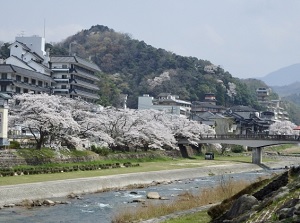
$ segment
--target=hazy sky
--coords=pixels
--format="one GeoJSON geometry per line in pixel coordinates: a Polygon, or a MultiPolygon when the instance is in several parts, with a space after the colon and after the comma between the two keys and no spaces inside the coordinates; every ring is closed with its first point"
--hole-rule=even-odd
{"type": "Polygon", "coordinates": [[[0,41],[11,42],[20,34],[27,36],[35,35],[44,36],[44,20],[46,29],[45,34],[46,42],[58,42],[82,30],[98,24],[108,26],[116,31],[131,34],[132,38],[144,41],[148,44],[158,48],[162,48],[183,56],[191,56],[211,61],[214,65],[220,65],[235,77],[246,78],[263,76],[280,68],[300,62],[300,0],[84,0],[30,0],[26,1],[20,0],[0,0],[1,16],[2,20],[0,24],[0,41]]]}

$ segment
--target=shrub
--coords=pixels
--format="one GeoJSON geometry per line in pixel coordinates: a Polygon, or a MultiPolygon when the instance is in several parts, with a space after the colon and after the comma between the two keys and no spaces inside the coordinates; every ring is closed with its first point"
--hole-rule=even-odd
{"type": "Polygon", "coordinates": [[[91,146],[91,151],[92,151],[102,156],[106,156],[110,153],[110,149],[103,147],[97,147],[94,145],[91,146]]]}
{"type": "Polygon", "coordinates": [[[231,149],[232,152],[235,153],[240,153],[244,152],[244,147],[240,145],[233,145],[231,149]]]}
{"type": "Polygon", "coordinates": [[[11,149],[20,149],[20,143],[17,141],[11,141],[9,147],[11,149]]]}

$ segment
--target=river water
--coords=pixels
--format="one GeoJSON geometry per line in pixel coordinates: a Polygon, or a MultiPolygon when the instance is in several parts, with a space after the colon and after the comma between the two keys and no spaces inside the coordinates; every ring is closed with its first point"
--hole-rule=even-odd
{"type": "MultiPolygon", "coordinates": [[[[12,208],[5,208],[0,211],[0,222],[11,223],[75,223],[79,222],[90,223],[110,223],[113,216],[126,207],[135,207],[140,204],[131,202],[135,199],[145,199],[148,191],[157,191],[161,196],[169,198],[170,200],[174,199],[178,195],[186,191],[197,193],[202,189],[216,185],[221,181],[221,176],[210,176],[194,179],[175,181],[169,184],[163,184],[141,189],[134,189],[122,191],[112,191],[92,194],[82,195],[82,199],[67,199],[72,203],[68,204],[62,204],[49,207],[39,207],[31,209],[27,209],[18,207],[12,208]]],[[[243,180],[253,182],[260,177],[271,176],[272,173],[277,172],[282,170],[278,170],[276,171],[259,171],[235,174],[228,174],[222,177],[236,181],[243,180]]],[[[58,198],[50,200],[65,200],[68,198],[58,198]]]]}

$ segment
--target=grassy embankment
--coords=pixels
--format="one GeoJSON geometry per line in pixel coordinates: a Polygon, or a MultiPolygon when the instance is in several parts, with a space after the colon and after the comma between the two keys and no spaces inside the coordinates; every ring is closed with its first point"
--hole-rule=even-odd
{"type": "MultiPolygon", "coordinates": [[[[161,204],[151,205],[142,206],[134,210],[131,209],[125,210],[114,217],[114,223],[129,222],[141,219],[146,219],[153,218],[170,214],[176,212],[193,208],[213,203],[220,202],[227,198],[232,196],[247,186],[247,183],[243,182],[233,183],[230,180],[226,182],[223,179],[216,188],[205,189],[200,191],[198,195],[192,196],[189,194],[184,194],[174,201],[168,204],[161,204]]],[[[192,213],[180,216],[164,221],[164,223],[183,223],[187,222],[192,223],[205,223],[210,222],[211,218],[206,211],[198,211],[200,212],[192,213]]],[[[289,145],[283,145],[279,146],[269,147],[264,149],[269,152],[278,152],[282,154],[300,154],[299,146],[297,147],[289,145]]],[[[250,162],[249,159],[241,154],[239,154],[243,156],[218,157],[215,159],[226,160],[230,160],[234,162],[250,162]]],[[[264,159],[264,163],[270,160],[268,159],[264,159]]]]}
{"type": "MultiPolygon", "coordinates": [[[[226,164],[243,162],[244,163],[251,163],[251,157],[242,155],[234,156],[220,156],[216,155],[214,160],[204,160],[204,156],[197,156],[192,159],[182,159],[184,158],[173,159],[166,157],[149,158],[133,159],[121,159],[102,160],[90,162],[78,163],[55,164],[53,163],[36,166],[31,166],[32,168],[61,167],[71,167],[75,165],[82,164],[96,164],[121,163],[131,162],[132,163],[139,163],[139,166],[135,167],[125,168],[107,169],[103,169],[88,171],[78,171],[58,173],[43,174],[31,175],[26,175],[2,177],[0,182],[0,186],[7,185],[11,185],[25,183],[42,182],[46,181],[70,179],[92,177],[112,175],[121,174],[141,172],[168,170],[199,167],[211,165],[222,165],[226,164]]],[[[41,151],[27,150],[21,150],[22,155],[26,157],[39,157],[48,158],[52,156],[51,151],[45,150],[41,151]]],[[[19,166],[16,168],[21,168],[26,166],[19,166]]]]}

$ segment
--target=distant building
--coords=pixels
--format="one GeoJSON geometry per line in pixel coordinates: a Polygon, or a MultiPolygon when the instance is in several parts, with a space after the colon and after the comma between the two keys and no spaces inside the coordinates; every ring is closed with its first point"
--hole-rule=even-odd
{"type": "Polygon", "coordinates": [[[186,116],[189,116],[190,111],[191,107],[191,103],[183,100],[179,100],[179,96],[173,95],[169,93],[163,93],[159,94],[157,99],[155,99],[147,94],[143,94],[145,95],[139,97],[138,100],[138,108],[139,110],[146,109],[153,109],[163,111],[166,113],[170,114],[186,116]]]}
{"type": "Polygon", "coordinates": [[[95,64],[76,56],[58,56],[50,57],[49,51],[45,49],[45,40],[43,37],[35,36],[29,37],[16,37],[15,42],[10,45],[10,57],[5,60],[0,66],[0,78],[1,93],[6,93],[11,95],[21,93],[40,93],[42,92],[66,96],[72,98],[79,97],[89,102],[94,102],[99,99],[97,82],[99,79],[96,74],[101,69],[95,64]]]}
{"type": "Polygon", "coordinates": [[[191,109],[191,119],[193,120],[197,117],[195,116],[200,116],[204,113],[209,112],[214,114],[218,114],[217,113],[221,114],[226,111],[226,108],[222,106],[216,105],[217,100],[216,99],[215,94],[211,93],[207,93],[206,95],[205,93],[204,101],[198,101],[192,102],[191,109]]]}
{"type": "Polygon", "coordinates": [[[261,118],[260,115],[259,111],[248,106],[234,106],[230,108],[224,113],[225,116],[230,117],[234,121],[235,129],[234,133],[237,134],[265,134],[271,124],[274,123],[272,120],[261,118]]]}
{"type": "Polygon", "coordinates": [[[11,95],[23,93],[40,93],[42,92],[47,93],[51,93],[51,87],[54,81],[51,77],[45,74],[37,72],[33,70],[29,70],[21,67],[10,64],[0,64],[0,92],[11,95]]]}
{"type": "Polygon", "coordinates": [[[258,103],[264,107],[266,108],[266,109],[265,113],[261,113],[262,117],[266,117],[266,113],[268,118],[269,116],[270,118],[271,113],[274,114],[272,118],[275,121],[284,121],[289,120],[288,114],[283,107],[280,106],[282,102],[280,101],[282,100],[270,100],[269,96],[271,90],[268,88],[258,88],[256,91],[257,99],[258,103]]]}
{"type": "Polygon", "coordinates": [[[270,90],[271,89],[267,88],[261,87],[263,88],[258,88],[256,91],[257,101],[260,102],[264,102],[269,100],[270,90]]]}

